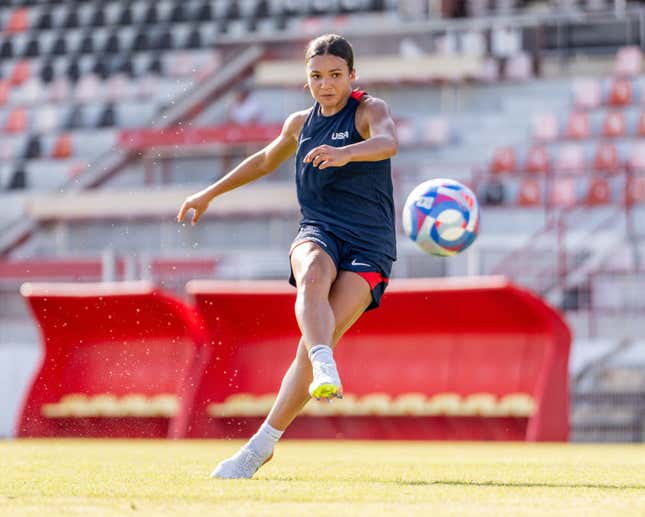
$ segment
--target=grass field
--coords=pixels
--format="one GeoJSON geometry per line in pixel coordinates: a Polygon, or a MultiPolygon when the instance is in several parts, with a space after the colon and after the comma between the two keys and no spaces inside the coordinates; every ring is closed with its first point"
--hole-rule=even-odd
{"type": "Polygon", "coordinates": [[[304,516],[447,515],[553,515],[572,516],[645,515],[645,446],[613,445],[589,445],[368,442],[327,442],[285,441],[278,446],[275,458],[251,480],[215,481],[207,476],[216,462],[237,450],[240,441],[179,441],[21,440],[0,442],[0,515],[222,515],[233,516],[288,515],[304,516]]]}

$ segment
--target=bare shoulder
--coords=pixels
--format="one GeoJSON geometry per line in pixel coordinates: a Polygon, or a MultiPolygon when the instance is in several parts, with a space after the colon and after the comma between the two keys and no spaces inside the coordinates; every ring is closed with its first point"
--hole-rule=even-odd
{"type": "Polygon", "coordinates": [[[303,110],[294,112],[287,117],[283,125],[282,133],[286,135],[293,138],[297,140],[307,118],[312,108],[310,108],[303,110]]]}
{"type": "Polygon", "coordinates": [[[356,112],[355,124],[358,131],[361,136],[366,139],[371,136],[371,128],[376,124],[392,124],[390,110],[386,102],[379,98],[366,95],[361,100],[356,112]]]}
{"type": "Polygon", "coordinates": [[[387,104],[383,99],[369,95],[365,95],[361,100],[358,110],[368,115],[377,114],[389,114],[390,110],[387,104]]]}

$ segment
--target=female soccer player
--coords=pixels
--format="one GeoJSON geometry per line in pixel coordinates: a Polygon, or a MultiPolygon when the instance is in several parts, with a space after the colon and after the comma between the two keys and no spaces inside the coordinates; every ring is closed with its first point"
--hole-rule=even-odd
{"type": "Polygon", "coordinates": [[[181,222],[188,211],[193,209],[192,224],[196,224],[214,198],[271,172],[296,152],[296,184],[302,217],[299,231],[290,249],[291,283],[297,287],[295,315],[302,334],[294,360],[284,377],[276,400],[267,418],[258,431],[234,456],[220,463],[210,476],[218,478],[249,478],[272,457],[274,447],[285,430],[311,397],[329,402],[335,397],[342,398],[342,386],[331,349],[364,311],[378,306],[396,256],[393,202],[390,159],[397,151],[398,143],[394,124],[386,102],[351,88],[355,76],[352,47],[343,37],[329,33],[310,41],[305,52],[307,85],[316,103],[308,109],[287,116],[280,135],[263,149],[251,156],[209,187],[188,197],[181,206],[177,218],[181,222]]]}

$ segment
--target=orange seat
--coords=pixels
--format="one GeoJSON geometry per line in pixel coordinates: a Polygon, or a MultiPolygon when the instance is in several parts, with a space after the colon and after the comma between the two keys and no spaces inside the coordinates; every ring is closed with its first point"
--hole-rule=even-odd
{"type": "Polygon", "coordinates": [[[17,62],[11,73],[9,80],[12,85],[20,85],[29,79],[30,75],[30,66],[29,61],[22,60],[17,62]]]}
{"type": "Polygon", "coordinates": [[[626,124],[624,112],[620,111],[609,111],[607,114],[603,122],[602,131],[602,136],[610,138],[616,138],[625,136],[626,132],[626,124]]]}
{"type": "Polygon", "coordinates": [[[586,204],[593,206],[604,205],[610,203],[610,189],[608,181],[604,178],[595,178],[590,182],[585,199],[586,204]]]}
{"type": "Polygon", "coordinates": [[[622,106],[629,105],[632,101],[632,89],[631,80],[620,78],[615,78],[611,84],[609,89],[608,104],[615,106],[622,106]]]}
{"type": "Polygon", "coordinates": [[[60,135],[55,142],[53,148],[52,153],[52,157],[60,159],[69,158],[72,154],[72,142],[71,135],[65,133],[60,135]]]}
{"type": "Polygon", "coordinates": [[[547,173],[550,167],[550,161],[547,149],[543,146],[533,146],[527,153],[527,154],[524,166],[524,171],[532,173],[547,173]]]}
{"type": "Polygon", "coordinates": [[[606,172],[616,172],[621,166],[617,148],[614,144],[606,142],[600,142],[597,147],[594,155],[593,164],[594,170],[606,172]]]}
{"type": "Polygon", "coordinates": [[[506,173],[515,172],[517,168],[517,158],[514,149],[510,147],[503,147],[495,150],[490,167],[490,171],[493,173],[506,173]]]}
{"type": "Polygon", "coordinates": [[[518,204],[522,206],[535,206],[540,204],[542,200],[542,188],[540,182],[534,179],[526,179],[520,185],[518,197],[518,204]]]}
{"type": "Polygon", "coordinates": [[[585,139],[591,137],[591,129],[588,114],[585,112],[572,112],[569,117],[566,124],[565,135],[567,138],[578,139],[585,139]]]}
{"type": "Polygon", "coordinates": [[[17,107],[10,113],[6,121],[5,126],[5,131],[12,133],[21,133],[26,131],[28,123],[27,116],[27,112],[25,108],[21,107],[17,107]]]}
{"type": "Polygon", "coordinates": [[[23,32],[28,29],[28,15],[29,13],[27,8],[16,8],[11,14],[9,18],[5,27],[5,31],[11,34],[15,34],[21,32],[23,32]]]}

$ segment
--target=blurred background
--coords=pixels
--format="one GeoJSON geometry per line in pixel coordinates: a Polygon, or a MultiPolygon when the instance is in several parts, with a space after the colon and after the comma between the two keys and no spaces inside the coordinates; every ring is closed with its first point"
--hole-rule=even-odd
{"type": "Polygon", "coordinates": [[[120,1],[0,0],[0,436],[13,437],[17,413],[41,354],[39,332],[18,289],[23,282],[149,280],[182,298],[188,279],[287,279],[287,249],[297,230],[298,214],[292,161],[255,183],[217,199],[198,226],[178,225],[174,217],[184,197],[212,182],[277,135],[285,116],[312,103],[304,84],[303,48],[308,40],[325,32],[341,32],[354,46],[359,87],[388,101],[398,126],[401,152],[392,160],[397,212],[413,186],[432,177],[456,178],[475,188],[483,208],[479,240],[464,255],[442,260],[425,255],[400,234],[393,278],[460,276],[502,274],[533,291],[561,310],[575,336],[570,361],[572,441],[645,441],[645,167],[645,76],[641,76],[645,30],[645,10],[640,2],[594,0],[526,1],[512,0],[146,0],[120,1]]]}

